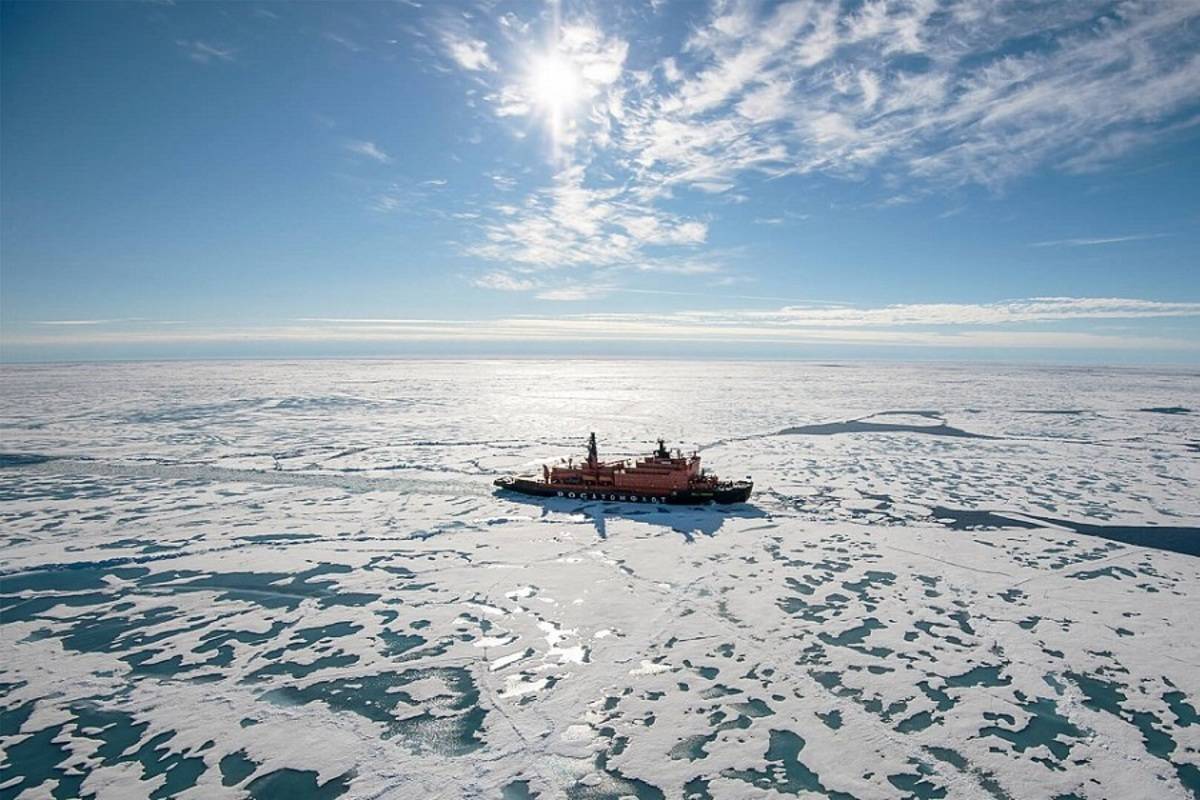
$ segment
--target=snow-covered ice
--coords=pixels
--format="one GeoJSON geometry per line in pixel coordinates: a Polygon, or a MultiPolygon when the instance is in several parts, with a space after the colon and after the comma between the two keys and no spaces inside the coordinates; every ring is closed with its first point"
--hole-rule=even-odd
{"type": "Polygon", "coordinates": [[[1182,798],[1200,796],[1200,587],[1200,376],[1194,371],[934,365],[635,362],[337,362],[9,366],[0,371],[0,485],[1,797],[481,797],[1182,798]],[[658,435],[703,454],[706,466],[732,479],[752,474],[757,488],[749,504],[699,510],[495,495],[493,477],[578,452],[593,429],[605,455],[643,453],[658,435]]]}

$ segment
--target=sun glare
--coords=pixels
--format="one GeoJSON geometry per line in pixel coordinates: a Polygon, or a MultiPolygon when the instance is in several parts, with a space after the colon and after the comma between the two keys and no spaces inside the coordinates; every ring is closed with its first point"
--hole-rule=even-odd
{"type": "Polygon", "coordinates": [[[557,114],[566,111],[580,99],[582,86],[574,65],[568,60],[556,54],[550,54],[537,59],[532,66],[529,85],[531,95],[536,103],[546,111],[557,114]]]}
{"type": "Polygon", "coordinates": [[[572,128],[570,117],[574,108],[584,100],[585,86],[572,60],[554,52],[535,58],[530,65],[526,86],[527,96],[543,117],[555,159],[559,158],[568,142],[572,128]]]}

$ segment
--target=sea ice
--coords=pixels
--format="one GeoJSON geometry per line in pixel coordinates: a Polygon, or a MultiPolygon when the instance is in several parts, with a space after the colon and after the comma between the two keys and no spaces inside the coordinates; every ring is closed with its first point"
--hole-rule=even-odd
{"type": "Polygon", "coordinates": [[[1200,413],[1200,376],[1184,371],[947,366],[490,361],[63,365],[2,368],[0,400],[0,616],[1,796],[344,797],[494,797],[525,790],[542,798],[822,796],[859,798],[1195,797],[1200,791],[1200,593],[1200,413]],[[578,452],[591,429],[607,455],[644,453],[658,435],[702,453],[706,466],[730,477],[754,475],[756,493],[745,506],[692,509],[495,495],[492,478],[578,452]]]}

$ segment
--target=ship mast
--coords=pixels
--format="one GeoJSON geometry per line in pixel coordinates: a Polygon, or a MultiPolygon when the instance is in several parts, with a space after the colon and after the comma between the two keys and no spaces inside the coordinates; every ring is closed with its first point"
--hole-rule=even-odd
{"type": "Polygon", "coordinates": [[[589,437],[588,452],[588,465],[593,468],[597,466],[598,462],[598,454],[597,450],[596,437],[594,432],[592,432],[589,437]]]}

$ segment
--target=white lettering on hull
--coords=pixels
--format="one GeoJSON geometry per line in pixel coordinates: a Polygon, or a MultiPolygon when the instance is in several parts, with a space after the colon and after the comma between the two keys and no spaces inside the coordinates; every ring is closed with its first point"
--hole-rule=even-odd
{"type": "MultiPolygon", "coordinates": [[[[625,502],[652,503],[663,503],[665,500],[661,497],[644,497],[636,495],[626,495],[604,494],[590,493],[590,499],[595,500],[603,500],[625,502]]],[[[565,492],[562,490],[556,490],[557,497],[567,497],[573,499],[589,499],[589,492],[565,492]]]]}

